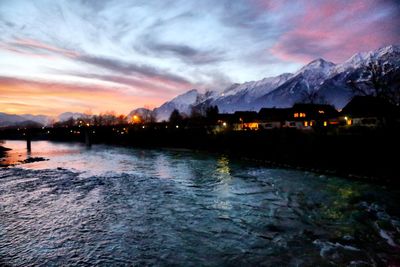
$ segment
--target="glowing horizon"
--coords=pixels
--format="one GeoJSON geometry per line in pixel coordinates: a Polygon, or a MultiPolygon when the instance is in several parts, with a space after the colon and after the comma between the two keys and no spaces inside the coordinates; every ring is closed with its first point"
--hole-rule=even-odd
{"type": "Polygon", "coordinates": [[[49,1],[45,0],[35,1],[14,0],[0,2],[0,26],[2,33],[0,40],[0,112],[16,114],[41,114],[53,116],[63,112],[90,112],[95,114],[112,110],[119,114],[128,114],[132,109],[145,106],[155,107],[190,89],[222,89],[230,85],[295,71],[304,64],[316,58],[321,58],[338,63],[361,51],[373,50],[383,46],[400,43],[400,2],[387,0],[327,1],[249,0],[238,1],[222,0],[189,1],[185,0],[169,1],[156,0],[152,1],[49,1]]]}

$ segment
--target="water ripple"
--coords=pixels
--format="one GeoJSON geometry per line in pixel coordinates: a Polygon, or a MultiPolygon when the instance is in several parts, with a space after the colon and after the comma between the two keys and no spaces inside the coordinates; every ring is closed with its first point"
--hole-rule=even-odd
{"type": "MultiPolygon", "coordinates": [[[[261,167],[247,163],[230,161],[226,156],[217,157],[189,152],[158,150],[147,151],[101,146],[92,150],[74,147],[69,154],[67,145],[46,143],[41,145],[49,160],[0,169],[0,265],[23,266],[77,266],[187,265],[191,266],[206,265],[216,266],[225,265],[305,266],[316,265],[396,265],[399,261],[400,228],[398,207],[393,203],[399,203],[399,193],[387,189],[333,177],[322,179],[310,173],[261,167]]],[[[35,156],[44,156],[38,152],[35,156]]]]}

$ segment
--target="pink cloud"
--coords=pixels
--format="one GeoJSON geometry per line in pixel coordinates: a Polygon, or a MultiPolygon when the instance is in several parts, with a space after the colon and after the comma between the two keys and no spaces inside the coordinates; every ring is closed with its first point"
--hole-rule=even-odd
{"type": "Polygon", "coordinates": [[[17,38],[13,42],[9,43],[14,46],[23,48],[28,49],[34,49],[47,51],[62,55],[64,56],[73,58],[79,56],[79,53],[69,50],[50,45],[36,40],[30,39],[25,39],[17,38]]]}
{"type": "Polygon", "coordinates": [[[62,112],[71,111],[83,112],[88,109],[92,110],[95,113],[100,113],[108,110],[112,110],[118,113],[126,114],[135,107],[139,107],[145,104],[152,106],[159,106],[163,101],[163,97],[157,96],[132,95],[124,88],[118,88],[100,85],[88,84],[66,83],[41,80],[22,79],[10,77],[0,76],[0,99],[5,101],[0,101],[0,110],[13,110],[13,113],[20,114],[28,113],[35,114],[39,112],[48,115],[56,115],[62,112]],[[15,103],[20,103],[23,102],[23,105],[15,105],[15,103]]]}
{"type": "Polygon", "coordinates": [[[270,50],[271,53],[281,59],[288,61],[294,61],[305,63],[318,57],[322,57],[335,62],[340,62],[348,58],[355,53],[362,51],[367,51],[375,49],[382,46],[399,43],[400,39],[399,35],[396,35],[397,30],[394,25],[399,25],[400,19],[396,17],[393,10],[388,2],[383,3],[376,1],[345,1],[337,0],[335,1],[324,1],[314,2],[308,1],[303,4],[304,10],[301,16],[297,17],[293,28],[282,35],[274,46],[270,50]]]}

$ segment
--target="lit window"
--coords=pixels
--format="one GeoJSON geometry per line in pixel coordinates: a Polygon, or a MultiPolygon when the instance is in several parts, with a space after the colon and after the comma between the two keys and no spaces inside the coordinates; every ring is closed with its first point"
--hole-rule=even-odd
{"type": "Polygon", "coordinates": [[[313,126],[313,122],[311,120],[310,122],[310,126],[313,126]]]}
{"type": "Polygon", "coordinates": [[[322,114],[326,113],[322,110],[319,110],[318,113],[322,114]]]}
{"type": "Polygon", "coordinates": [[[308,126],[308,122],[306,120],[304,123],[305,128],[306,127],[308,126]]]}
{"type": "Polygon", "coordinates": [[[326,128],[327,124],[327,121],[324,121],[324,125],[326,128]]]}
{"type": "Polygon", "coordinates": [[[294,117],[297,118],[299,117],[299,113],[294,113],[294,117]]]}

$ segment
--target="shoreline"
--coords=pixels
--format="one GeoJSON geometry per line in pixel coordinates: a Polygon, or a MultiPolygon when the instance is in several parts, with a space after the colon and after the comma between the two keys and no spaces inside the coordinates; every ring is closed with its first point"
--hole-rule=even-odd
{"type": "MultiPolygon", "coordinates": [[[[144,144],[138,145],[123,143],[97,142],[93,145],[100,144],[140,149],[155,149],[179,151],[185,151],[205,153],[213,155],[225,155],[232,159],[249,162],[260,165],[263,167],[272,168],[277,168],[295,170],[305,172],[310,172],[324,176],[333,176],[354,181],[362,182],[384,186],[395,186],[400,188],[400,184],[398,180],[390,177],[367,175],[365,172],[361,173],[353,172],[345,168],[339,168],[335,169],[327,166],[320,166],[316,163],[312,164],[304,164],[307,162],[296,161],[292,159],[287,161],[281,160],[273,160],[264,158],[257,154],[251,156],[246,153],[240,155],[239,151],[222,149],[219,147],[207,148],[176,146],[161,146],[144,144]]],[[[12,149],[0,146],[0,167],[5,168],[17,165],[2,165],[1,162],[6,156],[6,151],[10,151],[12,149]]],[[[42,139],[33,141],[44,141],[68,143],[76,141],[66,140],[57,140],[42,139]]],[[[25,141],[20,139],[14,139],[12,140],[25,141]]],[[[19,164],[23,164],[27,162],[22,162],[19,164]]]]}

